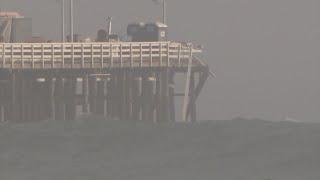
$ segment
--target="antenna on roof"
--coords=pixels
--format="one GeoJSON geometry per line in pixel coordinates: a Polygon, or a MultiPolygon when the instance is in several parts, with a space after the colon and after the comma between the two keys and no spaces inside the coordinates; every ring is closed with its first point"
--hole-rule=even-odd
{"type": "Polygon", "coordinates": [[[162,23],[165,24],[167,23],[167,13],[166,0],[152,0],[154,3],[158,4],[162,3],[162,23]]]}
{"type": "Polygon", "coordinates": [[[61,9],[61,29],[62,27],[61,32],[61,41],[64,42],[65,42],[65,0],[62,0],[61,9]]]}
{"type": "Polygon", "coordinates": [[[107,32],[108,38],[112,33],[112,20],[113,18],[112,17],[108,17],[107,19],[108,27],[107,32]]]}
{"type": "Polygon", "coordinates": [[[70,42],[74,42],[74,14],[73,10],[74,12],[74,7],[73,0],[70,0],[70,42]]]}

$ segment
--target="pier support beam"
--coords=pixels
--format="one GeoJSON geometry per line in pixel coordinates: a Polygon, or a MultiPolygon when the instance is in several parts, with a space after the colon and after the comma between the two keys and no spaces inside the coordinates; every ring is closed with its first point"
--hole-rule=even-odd
{"type": "Polygon", "coordinates": [[[86,114],[89,113],[89,79],[88,75],[85,75],[82,79],[82,95],[84,99],[83,101],[82,108],[82,112],[86,114]]]}
{"type": "Polygon", "coordinates": [[[96,105],[96,114],[100,116],[104,116],[105,114],[105,82],[103,78],[99,78],[97,82],[97,90],[96,103],[95,107],[96,105]]]}
{"type": "Polygon", "coordinates": [[[141,86],[142,78],[139,76],[137,76],[136,73],[133,80],[132,91],[132,96],[133,102],[132,109],[133,117],[132,117],[134,121],[142,120],[141,117],[141,86]]]}
{"type": "Polygon", "coordinates": [[[66,106],[65,110],[66,114],[66,120],[74,120],[76,117],[76,104],[75,100],[76,96],[76,90],[77,78],[75,77],[71,77],[67,79],[65,89],[66,94],[65,98],[66,102],[66,106]]]}
{"type": "Polygon", "coordinates": [[[65,103],[63,102],[64,94],[64,79],[62,77],[58,76],[57,78],[56,76],[54,95],[55,93],[55,119],[58,120],[65,120],[65,103]]]}
{"type": "Polygon", "coordinates": [[[97,88],[97,80],[95,76],[90,76],[89,79],[89,96],[90,112],[92,114],[96,114],[97,110],[96,110],[97,88]]]}
{"type": "Polygon", "coordinates": [[[173,70],[170,70],[169,73],[169,93],[168,91],[169,95],[169,115],[170,121],[174,122],[176,121],[175,106],[175,82],[174,77],[175,79],[175,74],[173,70]]]}

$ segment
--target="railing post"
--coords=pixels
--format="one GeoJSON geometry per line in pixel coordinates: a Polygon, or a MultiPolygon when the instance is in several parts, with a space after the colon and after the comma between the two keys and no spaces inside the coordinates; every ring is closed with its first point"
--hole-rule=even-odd
{"type": "Polygon", "coordinates": [[[93,53],[94,47],[93,49],[93,44],[91,44],[91,68],[94,68],[94,58],[93,53]]]}
{"type": "Polygon", "coordinates": [[[6,49],[5,44],[3,44],[2,47],[2,68],[5,68],[6,60],[6,51],[5,53],[6,49]]]}
{"type": "Polygon", "coordinates": [[[181,46],[182,46],[180,42],[179,44],[179,45],[178,49],[179,47],[178,52],[178,61],[180,68],[182,66],[181,63],[181,46]]]}
{"type": "Polygon", "coordinates": [[[150,66],[153,67],[153,61],[152,48],[152,43],[150,43],[149,48],[150,53],[149,51],[150,54],[150,66]]]}
{"type": "Polygon", "coordinates": [[[43,70],[44,68],[44,63],[45,65],[44,60],[44,44],[41,44],[41,60],[43,70]]]}
{"type": "Polygon", "coordinates": [[[52,59],[51,57],[51,68],[54,69],[54,65],[55,55],[55,48],[53,43],[51,46],[52,59]]]}
{"type": "Polygon", "coordinates": [[[132,68],[134,64],[133,59],[133,54],[132,43],[130,43],[130,64],[131,68],[132,68]]]}
{"type": "Polygon", "coordinates": [[[104,57],[103,44],[100,45],[101,61],[101,69],[105,68],[104,67],[104,57]]]}
{"type": "Polygon", "coordinates": [[[64,42],[61,46],[61,58],[62,68],[64,68],[65,62],[64,48],[64,42]]]}
{"type": "Polygon", "coordinates": [[[113,48],[112,44],[110,44],[110,51],[109,49],[110,53],[110,66],[113,67],[113,52],[112,48],[113,48]]]}
{"type": "Polygon", "coordinates": [[[84,56],[84,45],[82,42],[81,47],[81,67],[84,68],[85,67],[84,56]]]}
{"type": "Polygon", "coordinates": [[[31,48],[31,62],[32,60],[31,64],[33,70],[34,68],[34,46],[32,43],[31,48]]]}
{"type": "Polygon", "coordinates": [[[140,45],[140,67],[144,66],[143,65],[143,57],[142,54],[143,56],[142,44],[141,42],[140,45]]]}
{"type": "Polygon", "coordinates": [[[74,62],[75,64],[74,59],[74,43],[72,43],[70,49],[71,47],[71,67],[73,70],[74,66],[74,62]]]}
{"type": "Polygon", "coordinates": [[[11,62],[11,69],[14,69],[14,61],[13,56],[14,54],[13,49],[14,51],[13,46],[11,43],[11,56],[10,54],[11,58],[10,56],[11,62]]]}
{"type": "Polygon", "coordinates": [[[171,66],[170,65],[170,45],[171,44],[167,43],[167,67],[171,66]]]}
{"type": "Polygon", "coordinates": [[[24,53],[23,49],[24,51],[24,47],[21,43],[20,49],[21,47],[21,56],[20,54],[21,62],[21,66],[23,70],[24,67],[24,58],[23,57],[24,53]]]}
{"type": "Polygon", "coordinates": [[[122,44],[120,44],[120,64],[122,68],[123,66],[123,61],[122,48],[122,44]]]}
{"type": "Polygon", "coordinates": [[[163,44],[159,43],[159,54],[160,64],[161,68],[163,64],[162,59],[162,45],[163,44]]]}

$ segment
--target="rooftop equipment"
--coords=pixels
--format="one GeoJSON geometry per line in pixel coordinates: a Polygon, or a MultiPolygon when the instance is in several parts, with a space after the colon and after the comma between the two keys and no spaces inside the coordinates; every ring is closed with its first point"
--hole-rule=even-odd
{"type": "Polygon", "coordinates": [[[147,42],[166,41],[167,39],[168,30],[168,26],[162,23],[156,22],[158,23],[146,23],[148,24],[142,23],[133,23],[128,25],[127,29],[127,33],[133,42],[143,42],[143,41],[147,42]]]}

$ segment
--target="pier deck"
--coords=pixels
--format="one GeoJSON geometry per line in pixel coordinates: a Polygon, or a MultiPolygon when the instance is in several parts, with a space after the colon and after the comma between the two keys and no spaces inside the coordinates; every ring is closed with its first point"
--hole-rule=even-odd
{"type": "Polygon", "coordinates": [[[171,42],[95,42],[90,43],[8,43],[0,44],[0,121],[27,121],[49,119],[74,119],[79,113],[89,113],[110,118],[151,121],[175,121],[176,117],[174,96],[185,96],[183,118],[196,121],[196,101],[210,73],[208,66],[193,54],[202,52],[187,44],[171,42]],[[178,72],[187,74],[186,82],[187,86],[184,93],[176,93],[175,88],[175,76],[178,72]]]}

